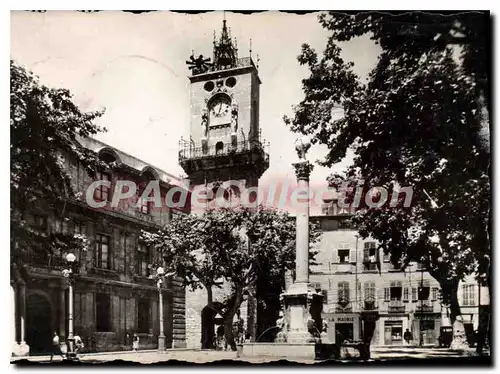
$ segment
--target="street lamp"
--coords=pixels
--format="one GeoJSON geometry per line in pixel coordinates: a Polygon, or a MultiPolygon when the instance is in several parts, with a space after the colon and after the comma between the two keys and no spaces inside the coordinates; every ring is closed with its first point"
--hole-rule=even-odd
{"type": "Polygon", "coordinates": [[[68,253],[66,256],[67,268],[63,269],[62,272],[63,276],[68,279],[69,288],[68,289],[68,326],[67,351],[66,355],[68,360],[76,360],[76,354],[74,348],[73,321],[73,293],[74,275],[76,272],[76,256],[72,253],[68,253]]]}
{"type": "Polygon", "coordinates": [[[156,284],[158,289],[159,299],[159,319],[160,329],[158,339],[158,351],[165,351],[165,337],[164,332],[163,309],[163,305],[162,286],[165,278],[174,274],[174,272],[169,273],[165,274],[165,269],[162,267],[158,267],[154,275],[149,277],[156,280],[156,284]]]}

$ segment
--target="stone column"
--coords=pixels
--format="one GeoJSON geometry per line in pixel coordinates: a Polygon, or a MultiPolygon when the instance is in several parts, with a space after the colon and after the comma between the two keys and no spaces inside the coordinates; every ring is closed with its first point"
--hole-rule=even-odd
{"type": "Polygon", "coordinates": [[[60,303],[59,310],[60,308],[59,317],[59,335],[62,339],[63,337],[66,338],[66,305],[65,292],[65,288],[63,285],[59,292],[60,298],[60,303]]]}
{"type": "Polygon", "coordinates": [[[296,218],[296,276],[295,283],[304,284],[309,284],[309,271],[308,269],[309,263],[308,259],[309,255],[309,197],[309,177],[313,167],[308,161],[298,163],[294,164],[297,180],[297,185],[298,191],[302,191],[301,195],[302,199],[303,192],[307,193],[306,201],[298,201],[298,206],[296,218]]]}
{"type": "Polygon", "coordinates": [[[20,314],[19,312],[20,320],[20,338],[19,353],[21,356],[25,356],[29,354],[29,347],[26,342],[26,287],[24,283],[22,283],[19,288],[19,302],[20,314]]]}
{"type": "MultiPolygon", "coordinates": [[[[286,335],[286,341],[290,343],[301,343],[316,342],[320,340],[322,303],[322,295],[317,293],[309,284],[309,177],[313,167],[307,160],[303,159],[299,163],[293,164],[296,174],[298,182],[298,186],[303,192],[298,196],[303,201],[298,201],[299,206],[296,219],[296,276],[295,281],[285,293],[281,295],[285,310],[284,327],[284,331],[286,335]],[[307,191],[307,197],[303,194],[307,191]]],[[[305,152],[301,153],[303,158],[305,152]]]]}
{"type": "Polygon", "coordinates": [[[160,351],[164,351],[166,347],[165,346],[164,324],[163,315],[163,298],[161,286],[162,282],[158,281],[159,303],[159,329],[158,346],[158,350],[160,351]]]}
{"type": "Polygon", "coordinates": [[[11,295],[10,297],[12,302],[11,309],[11,331],[12,347],[12,351],[13,353],[17,353],[18,345],[17,339],[16,308],[16,294],[15,290],[14,285],[12,282],[10,285],[11,292],[10,290],[11,295]]]}

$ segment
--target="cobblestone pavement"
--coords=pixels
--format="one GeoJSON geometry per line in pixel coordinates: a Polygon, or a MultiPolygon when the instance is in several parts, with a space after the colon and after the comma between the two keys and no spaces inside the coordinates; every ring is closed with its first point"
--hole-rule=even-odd
{"type": "MultiPolygon", "coordinates": [[[[185,361],[195,363],[205,363],[214,362],[222,360],[234,360],[247,361],[253,363],[261,363],[277,361],[281,358],[260,357],[242,358],[238,358],[236,352],[226,351],[179,350],[167,350],[166,352],[150,351],[85,354],[80,355],[80,361],[91,363],[105,362],[113,360],[120,360],[136,362],[145,364],[161,362],[172,360],[185,361]]],[[[377,361],[380,360],[415,359],[436,358],[445,358],[469,356],[474,356],[475,352],[471,349],[463,352],[455,352],[445,348],[440,349],[436,348],[424,348],[402,347],[400,348],[376,348],[372,349],[372,359],[377,361]]],[[[48,363],[51,356],[33,356],[24,358],[29,360],[35,362],[48,363]]],[[[303,363],[314,363],[314,360],[292,359],[288,360],[303,363]]],[[[62,362],[61,357],[54,357],[53,362],[62,362]]],[[[14,362],[23,358],[13,358],[10,362],[14,362]]]]}

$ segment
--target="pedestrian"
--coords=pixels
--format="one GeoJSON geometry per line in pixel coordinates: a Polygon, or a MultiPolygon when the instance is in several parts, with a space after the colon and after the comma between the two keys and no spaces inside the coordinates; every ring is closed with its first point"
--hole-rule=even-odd
{"type": "Polygon", "coordinates": [[[75,334],[74,338],[75,350],[75,354],[78,354],[84,346],[83,342],[81,338],[78,334],[75,334]]]}
{"type": "Polygon", "coordinates": [[[52,346],[50,358],[50,362],[52,362],[54,354],[55,355],[60,355],[63,360],[64,360],[64,356],[61,350],[60,344],[60,340],[58,335],[56,331],[54,331],[53,334],[52,342],[52,346]]]}
{"type": "Polygon", "coordinates": [[[404,339],[409,346],[410,344],[413,339],[412,333],[408,330],[410,329],[406,329],[405,333],[404,334],[404,339]]]}
{"type": "Polygon", "coordinates": [[[136,332],[135,334],[134,332],[133,339],[133,351],[138,351],[139,347],[139,337],[136,332]]]}

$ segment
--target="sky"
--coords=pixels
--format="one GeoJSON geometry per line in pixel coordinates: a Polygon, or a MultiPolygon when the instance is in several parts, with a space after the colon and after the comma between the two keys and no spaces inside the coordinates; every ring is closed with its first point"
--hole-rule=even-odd
{"type": "MultiPolygon", "coordinates": [[[[110,11],[91,14],[69,11],[51,11],[44,13],[13,11],[11,15],[11,58],[34,72],[46,86],[67,88],[73,93],[75,101],[84,111],[106,109],[98,123],[109,130],[95,138],[175,175],[185,175],[178,163],[178,142],[181,137],[189,138],[189,71],[185,63],[194,49],[195,54],[212,55],[213,31],[219,38],[222,27],[223,12],[215,12],[193,15],[164,11],[139,14],[110,11]]],[[[283,115],[293,115],[292,106],[299,103],[303,97],[301,82],[308,74],[307,68],[299,65],[297,58],[303,43],[308,43],[320,53],[325,49],[328,32],[322,29],[317,20],[317,13],[298,15],[273,11],[248,15],[226,12],[227,25],[238,42],[239,58],[248,56],[251,41],[254,62],[259,55],[259,73],[262,83],[260,91],[260,124],[263,138],[270,142],[270,167],[260,179],[260,185],[266,185],[275,180],[295,180],[292,163],[298,161],[294,143],[298,135],[291,132],[282,121],[283,115]]],[[[354,71],[364,80],[375,64],[379,49],[367,36],[341,44],[344,59],[355,62],[354,71]]],[[[311,186],[324,186],[328,175],[345,167],[350,162],[350,157],[330,170],[316,165],[311,175],[311,186]]],[[[308,159],[313,161],[325,155],[325,147],[315,146],[308,152],[308,159]]],[[[312,214],[318,213],[319,207],[312,208],[312,214]]]]}

